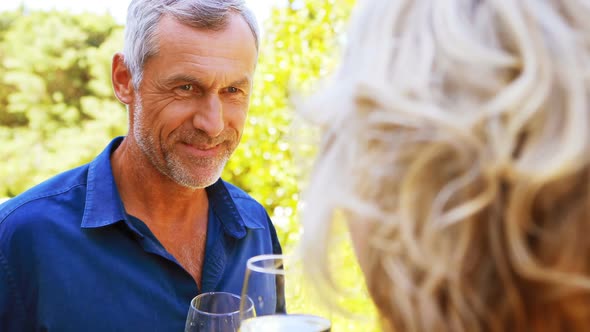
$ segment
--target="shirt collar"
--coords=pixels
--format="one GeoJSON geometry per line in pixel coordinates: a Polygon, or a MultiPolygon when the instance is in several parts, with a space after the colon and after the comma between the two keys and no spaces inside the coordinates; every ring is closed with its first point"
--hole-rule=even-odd
{"type": "MultiPolygon", "coordinates": [[[[116,137],[89,165],[87,183],[86,203],[81,228],[96,228],[111,225],[122,220],[126,220],[126,213],[113,176],[110,156],[122,142],[123,137],[116,137]]],[[[245,224],[224,181],[220,178],[212,185],[206,188],[210,204],[213,212],[221,222],[225,233],[230,236],[239,239],[243,238],[246,234],[245,224]]]]}
{"type": "Polygon", "coordinates": [[[246,230],[244,221],[238,210],[234,200],[232,198],[224,181],[221,178],[212,185],[206,188],[210,205],[214,214],[216,215],[223,225],[224,232],[228,235],[237,239],[243,238],[246,234],[246,230]]]}
{"type": "Polygon", "coordinates": [[[119,145],[122,141],[124,137],[117,137],[111,141],[107,147],[89,164],[87,179],[87,187],[85,208],[81,225],[82,228],[96,228],[110,225],[125,219],[125,211],[113,176],[110,157],[112,153],[119,145]]]}

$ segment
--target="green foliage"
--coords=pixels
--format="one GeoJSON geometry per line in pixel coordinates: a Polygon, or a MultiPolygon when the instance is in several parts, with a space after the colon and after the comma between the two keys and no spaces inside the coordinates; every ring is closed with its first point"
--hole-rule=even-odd
{"type": "Polygon", "coordinates": [[[0,23],[0,55],[0,138],[5,144],[0,145],[0,155],[10,162],[0,164],[0,196],[12,196],[60,171],[88,162],[100,151],[112,136],[124,134],[126,126],[126,115],[123,107],[113,96],[110,86],[110,60],[113,53],[119,49],[122,42],[122,28],[109,16],[99,16],[87,14],[75,15],[58,12],[31,12],[25,15],[17,12],[3,14],[0,23]]]}
{"type": "MultiPolygon", "coordinates": [[[[122,28],[109,16],[55,12],[25,12],[21,10],[0,14],[0,143],[0,154],[6,162],[0,163],[0,197],[11,197],[54,174],[90,161],[112,137],[126,134],[127,116],[124,107],[114,98],[110,81],[111,56],[122,48],[122,28]]],[[[318,79],[330,72],[338,60],[336,48],[355,0],[289,0],[284,7],[276,7],[266,23],[249,115],[241,145],[227,165],[223,178],[247,190],[266,207],[277,226],[285,251],[292,251],[300,234],[297,213],[302,182],[300,177],[307,169],[316,151],[301,137],[310,134],[308,130],[294,131],[293,122],[296,117],[292,104],[295,94],[305,94],[312,91],[318,79]]],[[[354,294],[362,294],[343,302],[345,309],[370,316],[374,313],[363,286],[361,276],[349,245],[339,252],[345,273],[338,277],[343,285],[354,294]]],[[[335,315],[333,331],[376,330],[372,322],[358,322],[335,315]]]]}

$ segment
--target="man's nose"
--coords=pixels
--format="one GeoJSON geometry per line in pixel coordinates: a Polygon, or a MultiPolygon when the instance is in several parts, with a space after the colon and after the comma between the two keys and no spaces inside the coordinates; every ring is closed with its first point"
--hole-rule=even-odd
{"type": "Polygon", "coordinates": [[[203,99],[203,101],[200,105],[193,118],[193,126],[197,129],[201,130],[206,133],[210,137],[216,137],[220,135],[224,128],[223,108],[219,96],[215,95],[210,95],[203,99]]]}

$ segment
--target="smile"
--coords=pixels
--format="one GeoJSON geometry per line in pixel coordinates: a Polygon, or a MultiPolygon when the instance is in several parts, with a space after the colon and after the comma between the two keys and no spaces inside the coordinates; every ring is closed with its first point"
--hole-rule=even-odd
{"type": "Polygon", "coordinates": [[[221,144],[213,145],[193,145],[182,143],[181,145],[189,154],[199,158],[213,157],[218,155],[221,148],[221,144]]]}

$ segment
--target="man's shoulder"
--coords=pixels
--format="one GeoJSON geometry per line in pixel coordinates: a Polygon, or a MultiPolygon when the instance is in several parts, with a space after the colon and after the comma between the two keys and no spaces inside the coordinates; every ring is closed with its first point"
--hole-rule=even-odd
{"type": "Polygon", "coordinates": [[[73,204],[71,192],[82,188],[85,192],[88,167],[88,165],[84,165],[56,175],[34,186],[22,193],[0,204],[0,227],[5,226],[9,219],[20,219],[26,215],[30,221],[32,216],[40,216],[50,213],[53,206],[73,204]]]}

